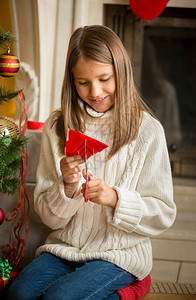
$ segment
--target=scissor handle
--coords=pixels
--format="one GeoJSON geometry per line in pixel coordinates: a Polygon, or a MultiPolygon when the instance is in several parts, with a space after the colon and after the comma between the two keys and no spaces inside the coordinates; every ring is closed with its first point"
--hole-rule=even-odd
{"type": "Polygon", "coordinates": [[[92,177],[93,177],[92,174],[89,174],[86,182],[85,195],[85,202],[88,202],[89,198],[88,200],[88,182],[91,181],[92,177]]]}

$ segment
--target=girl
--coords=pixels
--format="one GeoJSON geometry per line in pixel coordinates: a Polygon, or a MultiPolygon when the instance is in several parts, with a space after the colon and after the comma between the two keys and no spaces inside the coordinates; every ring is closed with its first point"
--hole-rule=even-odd
{"type": "Polygon", "coordinates": [[[149,274],[152,268],[152,252],[150,238],[158,235],[171,226],[175,219],[176,209],[173,200],[172,180],[166,143],[163,129],[160,123],[151,116],[138,94],[134,85],[131,62],[120,40],[112,30],[103,26],[86,26],[75,31],[70,40],[62,92],[61,109],[52,114],[45,123],[43,132],[39,166],[37,172],[37,183],[35,191],[35,209],[45,224],[54,230],[48,237],[44,245],[38,248],[36,254],[37,258],[21,272],[8,291],[9,299],[77,300],[82,299],[120,299],[119,294],[123,298],[123,289],[129,284],[131,299],[139,299],[150,289],[150,280],[140,282],[146,284],[145,293],[138,292],[137,284],[149,274]],[[86,175],[82,158],[78,155],[71,157],[65,156],[66,138],[69,127],[110,145],[107,149],[93,156],[89,160],[93,177],[88,183],[88,203],[84,201],[86,175]]]}

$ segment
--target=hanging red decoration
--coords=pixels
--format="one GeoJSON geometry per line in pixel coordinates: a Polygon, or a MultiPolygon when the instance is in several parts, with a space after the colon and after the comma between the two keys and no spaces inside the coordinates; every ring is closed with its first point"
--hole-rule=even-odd
{"type": "Polygon", "coordinates": [[[160,15],[162,13],[166,6],[169,1],[170,0],[130,0],[130,5],[132,12],[141,18],[141,19],[145,20],[149,20],[154,19],[160,15]]]}
{"type": "Polygon", "coordinates": [[[19,70],[20,66],[20,62],[18,58],[18,57],[13,54],[11,54],[9,48],[8,49],[7,53],[4,53],[0,55],[0,76],[5,77],[11,77],[15,75],[19,70]]]}
{"type": "Polygon", "coordinates": [[[0,225],[4,222],[5,216],[4,212],[2,208],[0,208],[0,225]]]}

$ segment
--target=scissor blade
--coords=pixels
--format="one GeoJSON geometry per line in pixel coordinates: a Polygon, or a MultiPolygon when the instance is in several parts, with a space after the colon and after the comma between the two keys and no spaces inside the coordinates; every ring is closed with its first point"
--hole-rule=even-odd
{"type": "Polygon", "coordinates": [[[88,202],[87,189],[88,191],[88,173],[87,158],[87,140],[85,140],[84,146],[85,150],[84,148],[85,152],[85,163],[86,175],[86,179],[85,194],[85,202],[88,202]]]}
{"type": "Polygon", "coordinates": [[[85,140],[85,145],[84,143],[85,151],[85,161],[86,175],[88,171],[87,160],[87,140],[85,140]]]}

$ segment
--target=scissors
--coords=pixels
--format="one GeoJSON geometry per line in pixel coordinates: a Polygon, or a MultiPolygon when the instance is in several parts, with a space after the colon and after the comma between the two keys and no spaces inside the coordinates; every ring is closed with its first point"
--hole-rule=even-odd
{"type": "Polygon", "coordinates": [[[86,178],[85,193],[85,202],[88,202],[89,198],[88,200],[88,183],[92,178],[92,174],[89,174],[88,168],[87,155],[87,140],[85,140],[84,146],[85,150],[84,148],[85,152],[85,164],[86,174],[86,178]]]}

